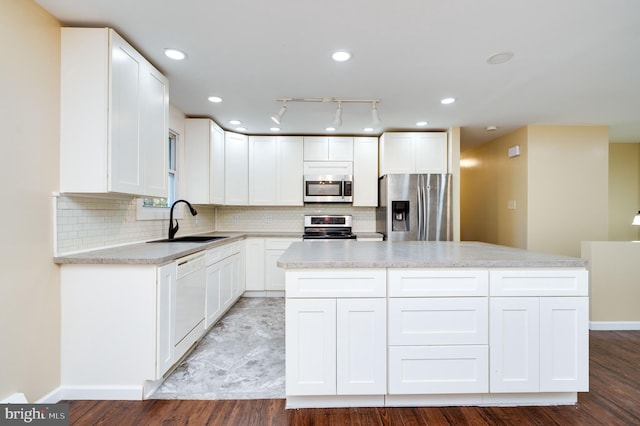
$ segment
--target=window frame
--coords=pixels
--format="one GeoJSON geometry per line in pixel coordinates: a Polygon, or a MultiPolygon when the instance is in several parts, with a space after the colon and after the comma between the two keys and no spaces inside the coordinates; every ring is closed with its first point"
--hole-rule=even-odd
{"type": "MultiPolygon", "coordinates": [[[[136,220],[154,220],[169,219],[171,204],[177,200],[177,193],[179,174],[178,160],[179,140],[179,134],[170,129],[168,136],[168,172],[167,177],[168,193],[168,197],[163,199],[155,198],[137,198],[136,203],[136,220]],[[145,200],[166,200],[166,206],[155,206],[145,205],[145,200]]],[[[182,209],[177,209],[174,212],[174,218],[178,219],[182,218],[182,209]]]]}

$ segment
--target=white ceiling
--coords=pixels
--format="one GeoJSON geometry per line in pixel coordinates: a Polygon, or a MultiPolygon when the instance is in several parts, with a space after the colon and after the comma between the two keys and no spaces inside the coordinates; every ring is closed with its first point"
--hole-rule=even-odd
{"type": "MultiPolygon", "coordinates": [[[[392,130],[416,130],[415,121],[426,120],[430,130],[461,126],[463,150],[526,125],[608,125],[611,142],[640,142],[640,1],[634,0],[293,0],[35,0],[67,26],[111,26],[140,51],[169,78],[171,102],[189,116],[209,116],[229,131],[234,129],[229,120],[240,119],[248,134],[270,134],[271,116],[281,107],[276,98],[350,98],[381,99],[378,107],[382,123],[375,133],[392,130]],[[502,65],[489,65],[486,61],[491,54],[512,50],[514,59],[502,65]],[[162,54],[168,46],[186,51],[189,59],[177,63],[162,54]],[[330,59],[331,52],[345,48],[354,54],[351,62],[337,63],[330,59]],[[458,99],[453,105],[441,105],[439,100],[449,95],[458,99]],[[223,98],[223,103],[213,104],[206,99],[213,94],[223,98]],[[493,132],[484,129],[491,125],[499,127],[493,132]]],[[[334,117],[335,104],[295,104],[290,104],[281,126],[283,134],[321,134],[334,117]]],[[[335,134],[364,134],[362,129],[371,123],[370,104],[344,104],[342,125],[335,134]]]]}

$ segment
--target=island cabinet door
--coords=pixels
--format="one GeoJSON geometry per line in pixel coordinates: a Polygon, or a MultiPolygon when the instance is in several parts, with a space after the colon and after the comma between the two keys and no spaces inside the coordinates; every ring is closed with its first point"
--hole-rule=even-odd
{"type": "Polygon", "coordinates": [[[286,299],[286,395],[336,395],[336,299],[286,299]]]}
{"type": "Polygon", "coordinates": [[[539,299],[535,297],[518,297],[516,298],[491,298],[490,305],[490,392],[494,393],[517,392],[539,392],[539,299]]]}
{"type": "Polygon", "coordinates": [[[572,392],[589,390],[588,375],[588,297],[551,297],[549,298],[540,298],[540,392],[572,392]]]}
{"type": "Polygon", "coordinates": [[[337,395],[377,395],[386,394],[386,299],[337,299],[337,395]]]}

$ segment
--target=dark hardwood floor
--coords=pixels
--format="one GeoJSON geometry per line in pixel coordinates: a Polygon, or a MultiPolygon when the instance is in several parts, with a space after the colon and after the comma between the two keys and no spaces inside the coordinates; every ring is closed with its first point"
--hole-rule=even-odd
{"type": "Polygon", "coordinates": [[[519,425],[640,425],[640,331],[590,331],[590,393],[579,393],[578,404],[574,406],[529,407],[456,407],[434,408],[370,408],[285,410],[285,400],[240,400],[196,401],[188,400],[106,401],[70,401],[70,419],[72,425],[227,425],[307,425],[311,426],[336,425],[519,425]]]}

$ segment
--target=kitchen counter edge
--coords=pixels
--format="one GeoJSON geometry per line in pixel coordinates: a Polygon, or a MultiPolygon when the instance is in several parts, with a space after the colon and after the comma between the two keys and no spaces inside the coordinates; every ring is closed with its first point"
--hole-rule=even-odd
{"type": "Polygon", "coordinates": [[[326,243],[321,251],[307,244],[293,243],[277,261],[278,266],[287,269],[373,268],[537,268],[556,267],[579,268],[587,267],[588,262],[580,258],[544,253],[480,242],[435,242],[423,241],[401,242],[361,242],[357,243],[332,241],[326,243]]]}

